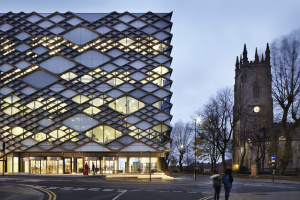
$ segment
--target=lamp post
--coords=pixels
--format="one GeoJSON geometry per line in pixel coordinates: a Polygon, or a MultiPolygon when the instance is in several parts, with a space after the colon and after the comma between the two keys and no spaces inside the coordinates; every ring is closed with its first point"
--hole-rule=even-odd
{"type": "Polygon", "coordinates": [[[194,179],[196,182],[196,128],[197,122],[200,122],[200,118],[196,118],[195,121],[195,150],[194,154],[195,158],[194,161],[194,179]]]}

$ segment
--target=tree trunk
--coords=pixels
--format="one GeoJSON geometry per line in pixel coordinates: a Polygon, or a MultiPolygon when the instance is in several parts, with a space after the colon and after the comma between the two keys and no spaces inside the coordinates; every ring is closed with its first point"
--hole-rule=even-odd
{"type": "Polygon", "coordinates": [[[223,173],[225,173],[226,168],[225,155],[225,150],[223,154],[222,152],[222,161],[223,173]]]}
{"type": "Polygon", "coordinates": [[[283,155],[281,159],[280,160],[280,164],[277,170],[276,174],[279,175],[284,175],[288,164],[289,163],[290,155],[290,154],[292,150],[291,143],[292,143],[292,139],[290,138],[286,138],[286,141],[283,155]]]}

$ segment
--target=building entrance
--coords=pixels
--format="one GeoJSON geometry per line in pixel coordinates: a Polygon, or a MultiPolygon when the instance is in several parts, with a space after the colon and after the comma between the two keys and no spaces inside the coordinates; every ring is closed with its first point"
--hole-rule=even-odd
{"type": "Polygon", "coordinates": [[[116,173],[117,166],[116,162],[117,163],[114,157],[103,157],[103,159],[101,161],[101,165],[103,173],[104,174],[116,173]]]}

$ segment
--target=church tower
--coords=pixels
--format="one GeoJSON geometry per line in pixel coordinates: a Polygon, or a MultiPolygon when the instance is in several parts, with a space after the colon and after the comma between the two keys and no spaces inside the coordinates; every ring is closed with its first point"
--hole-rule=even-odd
{"type": "Polygon", "coordinates": [[[256,48],[254,61],[248,61],[246,45],[244,45],[243,55],[236,59],[235,70],[234,101],[233,115],[234,119],[233,144],[233,154],[232,156],[233,170],[250,170],[251,163],[264,163],[266,159],[260,158],[265,146],[266,130],[273,122],[273,102],[271,94],[271,76],[270,53],[269,45],[267,45],[264,57],[263,53],[260,59],[256,48]]]}

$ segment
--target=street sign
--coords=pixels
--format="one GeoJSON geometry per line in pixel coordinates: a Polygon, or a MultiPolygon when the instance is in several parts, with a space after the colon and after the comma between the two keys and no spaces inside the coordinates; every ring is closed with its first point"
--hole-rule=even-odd
{"type": "Polygon", "coordinates": [[[274,162],[275,162],[275,158],[276,159],[274,155],[272,156],[271,157],[271,161],[274,162]]]}

